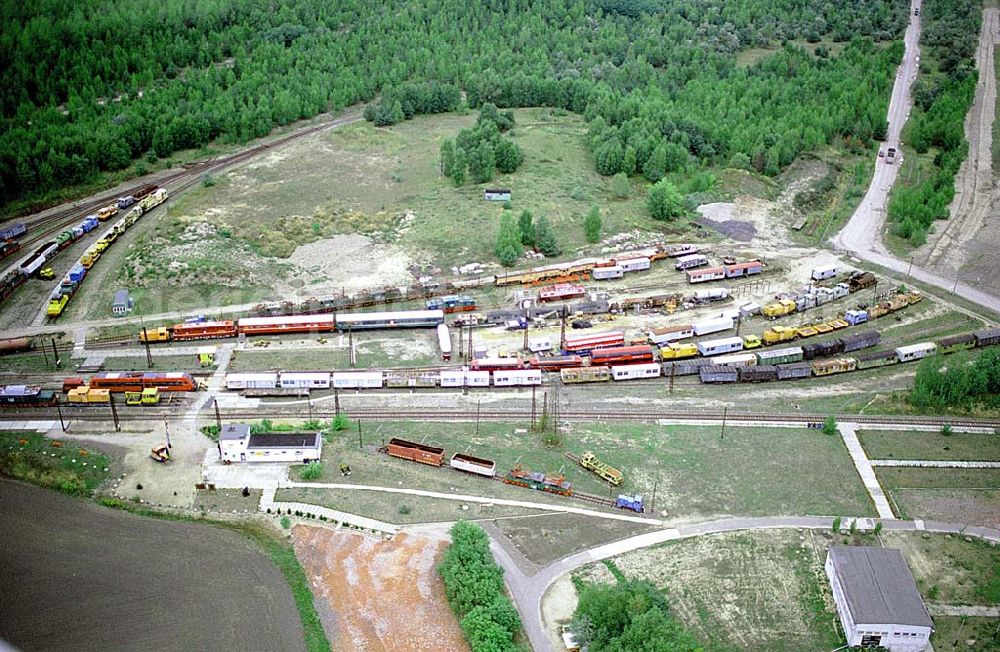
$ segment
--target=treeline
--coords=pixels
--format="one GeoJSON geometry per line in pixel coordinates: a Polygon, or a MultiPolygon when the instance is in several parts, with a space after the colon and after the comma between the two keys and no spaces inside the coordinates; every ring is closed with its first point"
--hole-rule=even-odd
{"type": "Polygon", "coordinates": [[[448,601],[473,652],[513,652],[519,649],[512,640],[522,627],[518,612],[506,594],[503,579],[503,571],[494,561],[489,548],[489,538],[479,526],[462,521],[455,524],[450,531],[452,540],[438,569],[444,583],[448,601]]]}
{"type": "Polygon", "coordinates": [[[977,79],[973,58],[981,22],[981,4],[972,0],[938,0],[928,4],[924,16],[927,25],[922,34],[921,43],[927,53],[924,60],[937,62],[938,74],[933,74],[923,63],[920,78],[914,86],[915,108],[904,131],[903,140],[921,155],[936,148],[931,175],[914,183],[895,184],[888,206],[888,216],[893,225],[893,233],[917,246],[923,245],[933,221],[948,219],[950,204],[954,197],[954,177],[968,153],[968,144],[964,132],[964,121],[974,99],[977,79]]]}
{"type": "Polygon", "coordinates": [[[994,348],[984,351],[973,357],[965,353],[952,354],[946,359],[939,355],[928,357],[920,363],[915,376],[914,386],[908,397],[908,401],[917,407],[934,409],[955,408],[970,410],[977,407],[1000,408],[1000,351],[994,348]]]}
{"type": "Polygon", "coordinates": [[[668,603],[664,594],[649,582],[620,578],[615,585],[578,583],[579,602],[570,627],[580,646],[594,652],[619,652],[630,651],[653,652],[700,652],[704,649],[684,627],[670,616],[668,603]]]}
{"type": "Polygon", "coordinates": [[[454,105],[457,89],[463,89],[472,108],[489,101],[505,107],[541,104],[566,107],[605,120],[602,142],[621,141],[623,166],[629,145],[635,152],[637,170],[658,146],[646,142],[660,130],[660,140],[685,146],[694,159],[759,154],[762,169],[768,170],[768,154],[780,164],[796,151],[839,133],[861,136],[879,129],[870,102],[886,81],[883,57],[899,56],[858,44],[846,61],[817,59],[792,50],[746,71],[731,56],[742,49],[794,39],[896,39],[906,21],[906,0],[856,0],[804,3],[798,0],[678,0],[667,3],[648,0],[493,0],[472,3],[459,0],[344,0],[334,3],[317,0],[206,0],[164,3],[151,0],[49,0],[43,3],[6,3],[0,10],[0,47],[3,121],[0,127],[0,201],[6,202],[93,178],[98,172],[121,169],[137,158],[167,158],[180,149],[201,147],[214,139],[239,143],[265,134],[275,126],[383,96],[371,117],[387,124],[403,116],[454,105]],[[407,83],[433,80],[443,85],[410,87],[407,83]]]}

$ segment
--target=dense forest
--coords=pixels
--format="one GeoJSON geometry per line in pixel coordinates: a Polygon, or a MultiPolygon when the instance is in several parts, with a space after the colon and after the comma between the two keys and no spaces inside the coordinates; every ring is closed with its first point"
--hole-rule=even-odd
{"type": "Polygon", "coordinates": [[[921,155],[934,148],[932,173],[912,183],[899,183],[893,189],[888,208],[888,215],[893,224],[893,232],[918,247],[926,242],[926,235],[935,220],[948,218],[950,204],[954,197],[954,178],[969,149],[964,132],[964,121],[974,98],[977,79],[973,58],[981,24],[981,3],[977,0],[935,0],[925,8],[921,45],[924,56],[919,77],[913,88],[915,108],[903,134],[903,141],[921,155]]]}
{"type": "MultiPolygon", "coordinates": [[[[406,82],[438,82],[425,110],[452,106],[460,89],[472,108],[489,101],[498,106],[552,105],[584,113],[590,121],[596,163],[601,173],[641,173],[653,178],[690,158],[742,162],[772,174],[801,151],[842,136],[866,139],[881,133],[893,65],[901,56],[898,42],[883,48],[875,43],[897,39],[908,17],[906,0],[486,0],[324,1],[256,0],[43,0],[2,5],[0,43],[3,125],[0,134],[0,201],[7,202],[94,178],[101,171],[122,169],[141,156],[154,160],[213,141],[240,142],[267,134],[273,127],[382,96],[401,99],[406,82]],[[851,42],[841,55],[830,56],[824,47],[814,56],[792,46],[747,68],[739,66],[735,52],[792,40],[851,42]]],[[[394,101],[380,115],[388,123],[399,117],[394,101]]],[[[417,112],[422,107],[400,101],[400,111],[417,112]]]]}

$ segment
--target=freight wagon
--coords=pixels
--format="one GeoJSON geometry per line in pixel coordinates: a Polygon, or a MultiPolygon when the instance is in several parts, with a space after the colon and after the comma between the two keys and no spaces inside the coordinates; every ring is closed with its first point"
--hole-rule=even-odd
{"type": "Polygon", "coordinates": [[[1000,328],[995,328],[991,329],[987,329],[975,332],[974,336],[976,340],[976,346],[981,347],[993,345],[1000,343],[1000,328]]]}
{"type": "Polygon", "coordinates": [[[636,364],[648,363],[654,361],[654,353],[652,347],[646,345],[642,346],[611,347],[594,350],[591,354],[591,363],[594,365],[603,365],[608,366],[613,365],[636,364]]]}
{"type": "Polygon", "coordinates": [[[654,328],[649,335],[649,341],[654,344],[661,346],[668,343],[692,337],[694,334],[693,325],[688,324],[684,325],[654,328]]]}
{"type": "Polygon", "coordinates": [[[799,362],[803,360],[803,351],[801,347],[790,347],[779,349],[757,351],[756,356],[759,364],[764,365],[776,365],[785,364],[793,362],[799,362]]]}
{"type": "Polygon", "coordinates": [[[440,373],[436,372],[420,372],[394,371],[388,370],[384,372],[384,383],[386,388],[429,388],[436,387],[440,381],[440,373]]]}
{"type": "Polygon", "coordinates": [[[613,266],[595,267],[592,271],[592,276],[594,280],[609,280],[622,278],[625,271],[621,266],[617,265],[611,265],[613,266]]]}
{"type": "Polygon", "coordinates": [[[582,285],[560,284],[541,288],[538,293],[538,300],[544,302],[569,299],[583,296],[587,293],[582,285]]]}
{"type": "Polygon", "coordinates": [[[470,364],[470,369],[474,371],[495,371],[516,370],[524,368],[524,363],[518,358],[508,357],[506,358],[485,358],[472,360],[470,364]]]}
{"type": "Polygon", "coordinates": [[[546,371],[557,371],[568,368],[581,367],[584,363],[584,359],[582,356],[573,355],[569,356],[536,356],[531,358],[528,363],[530,368],[546,371]]]}
{"type": "Polygon", "coordinates": [[[708,359],[699,359],[695,360],[662,362],[664,376],[673,376],[696,375],[699,373],[701,367],[710,365],[712,361],[708,359]]]}
{"type": "Polygon", "coordinates": [[[934,353],[937,346],[933,343],[920,343],[914,345],[898,347],[895,351],[897,357],[900,362],[907,362],[924,358],[934,353]]]}
{"type": "Polygon", "coordinates": [[[727,277],[723,267],[714,267],[712,268],[698,269],[686,271],[687,279],[689,283],[697,283],[723,279],[727,277]]]}
{"type": "Polygon", "coordinates": [[[539,353],[552,350],[552,341],[550,337],[544,336],[546,337],[533,337],[528,339],[528,350],[534,353],[539,353]]]}
{"type": "Polygon", "coordinates": [[[831,360],[816,360],[811,363],[813,375],[818,376],[824,376],[856,370],[857,362],[854,358],[839,358],[831,360]]]}
{"type": "Polygon", "coordinates": [[[383,385],[383,375],[381,371],[365,372],[366,371],[348,372],[340,372],[336,371],[331,374],[331,381],[334,387],[340,389],[368,389],[381,388],[383,385]]]}
{"type": "Polygon", "coordinates": [[[611,372],[609,367],[601,366],[584,367],[563,369],[560,372],[562,382],[567,384],[578,383],[601,382],[607,381],[611,379],[611,372]]]}
{"type": "Polygon", "coordinates": [[[674,257],[674,258],[698,253],[701,249],[695,245],[673,245],[675,246],[668,247],[665,253],[669,257],[674,257]]]}
{"type": "Polygon", "coordinates": [[[699,372],[700,381],[707,384],[714,383],[734,383],[738,381],[738,370],[734,367],[714,365],[707,365],[700,367],[699,372]]]}
{"type": "Polygon", "coordinates": [[[634,364],[617,366],[611,366],[611,373],[612,377],[615,381],[659,377],[661,373],[661,366],[657,363],[647,363],[645,364],[634,364]]]}
{"type": "Polygon", "coordinates": [[[844,344],[841,338],[840,339],[817,343],[807,344],[803,346],[803,359],[810,360],[820,357],[825,357],[838,354],[844,352],[844,344]]]}
{"type": "Polygon", "coordinates": [[[313,389],[326,389],[330,387],[331,380],[329,372],[281,372],[279,379],[279,384],[281,388],[290,389],[300,389],[304,388],[313,389]]]}
{"type": "Polygon", "coordinates": [[[278,375],[275,373],[231,373],[226,375],[225,380],[226,388],[232,390],[255,389],[272,389],[277,387],[278,383],[278,375]]]}
{"type": "Polygon", "coordinates": [[[617,265],[621,267],[626,273],[631,272],[642,271],[650,269],[651,263],[650,259],[647,257],[636,257],[638,258],[624,259],[616,259],[617,265]]]}
{"type": "Polygon", "coordinates": [[[10,240],[18,237],[27,231],[27,226],[23,223],[16,223],[8,227],[3,228],[0,232],[0,240],[10,240]]]}
{"type": "Polygon", "coordinates": [[[725,278],[733,278],[758,274],[762,273],[763,265],[760,261],[750,261],[748,262],[724,265],[725,278]]]}
{"type": "Polygon", "coordinates": [[[440,310],[425,310],[421,311],[354,313],[339,314],[336,318],[336,328],[341,331],[352,330],[394,328],[417,328],[424,327],[433,328],[444,322],[444,312],[440,310]]]}
{"type": "Polygon", "coordinates": [[[170,340],[179,341],[233,337],[237,336],[237,327],[235,321],[208,321],[197,323],[186,323],[174,325],[170,331],[170,340]]]}
{"type": "Polygon", "coordinates": [[[570,336],[566,337],[562,347],[564,352],[568,354],[572,353],[583,354],[600,348],[624,346],[624,333],[621,331],[609,331],[607,332],[595,333],[579,336],[570,336]]]}
{"type": "Polygon", "coordinates": [[[496,475],[496,462],[461,453],[454,453],[449,462],[449,466],[454,469],[465,472],[492,478],[496,475]]]}
{"type": "Polygon", "coordinates": [[[265,317],[245,317],[238,320],[238,332],[249,335],[297,333],[329,332],[334,330],[334,315],[302,315],[300,316],[265,317]]]}
{"type": "Polygon", "coordinates": [[[742,382],[765,382],[778,380],[778,367],[775,365],[755,365],[753,366],[742,366],[737,368],[739,381],[742,382]]]}
{"type": "Polygon", "coordinates": [[[937,341],[938,351],[943,354],[974,348],[976,341],[974,333],[967,333],[944,338],[937,341]]]}
{"type": "Polygon", "coordinates": [[[710,356],[739,351],[743,350],[743,341],[741,337],[733,337],[703,341],[697,344],[699,352],[704,356],[710,356]]]}
{"type": "Polygon", "coordinates": [[[899,362],[897,357],[895,351],[876,351],[861,353],[856,356],[857,364],[857,369],[867,369],[895,364],[899,362]]]}
{"type": "Polygon", "coordinates": [[[473,311],[476,307],[476,301],[472,297],[465,295],[448,295],[443,297],[428,299],[425,303],[426,310],[441,310],[446,314],[473,311]]]}
{"type": "Polygon", "coordinates": [[[506,474],[503,479],[504,483],[561,495],[571,496],[573,492],[570,483],[565,481],[564,475],[548,476],[538,472],[531,472],[518,466],[506,474]]]}
{"type": "Polygon", "coordinates": [[[714,358],[712,361],[715,365],[736,367],[753,366],[757,365],[757,359],[755,354],[751,353],[737,353],[739,354],[725,355],[714,358]]]}
{"type": "Polygon", "coordinates": [[[32,341],[26,337],[14,338],[0,340],[0,355],[10,354],[25,351],[30,351],[34,346],[32,341]]]}
{"type": "Polygon", "coordinates": [[[809,378],[812,374],[812,368],[810,364],[806,362],[795,362],[797,363],[782,364],[778,365],[777,376],[779,380],[789,380],[805,378],[809,378]]]}
{"type": "Polygon", "coordinates": [[[437,326],[437,335],[439,347],[441,353],[442,359],[446,361],[451,359],[452,349],[451,335],[447,325],[442,323],[437,326]]]}
{"type": "Polygon", "coordinates": [[[395,457],[409,460],[433,466],[441,466],[443,461],[444,449],[425,445],[396,438],[392,438],[388,443],[386,450],[389,455],[395,457]]]}
{"type": "Polygon", "coordinates": [[[880,335],[877,331],[872,330],[852,335],[846,335],[841,338],[843,345],[843,352],[847,353],[876,346],[880,343],[881,339],[880,335]]]}
{"type": "Polygon", "coordinates": [[[811,279],[815,281],[819,281],[831,278],[835,276],[837,272],[837,268],[833,265],[829,265],[813,269],[811,273],[811,279]]]}
{"type": "Polygon", "coordinates": [[[490,382],[490,371],[474,371],[464,367],[460,370],[442,370],[440,373],[440,379],[441,387],[448,387],[452,388],[465,387],[488,387],[490,382]]]}
{"type": "Polygon", "coordinates": [[[730,297],[727,289],[719,288],[715,289],[708,289],[696,290],[693,296],[694,300],[700,303],[725,300],[730,297]]]}
{"type": "Polygon", "coordinates": [[[57,401],[55,393],[48,390],[42,390],[39,386],[23,385],[0,386],[0,407],[42,407],[55,405],[57,401]]]}
{"type": "Polygon", "coordinates": [[[848,322],[848,324],[853,326],[868,322],[869,315],[867,311],[863,310],[847,310],[844,315],[844,319],[848,322]]]}

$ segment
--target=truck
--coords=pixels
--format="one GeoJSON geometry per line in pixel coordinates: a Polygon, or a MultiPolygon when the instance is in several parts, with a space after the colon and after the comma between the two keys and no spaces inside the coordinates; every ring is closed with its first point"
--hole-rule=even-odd
{"type": "Polygon", "coordinates": [[[894,163],[896,156],[896,149],[893,147],[889,147],[886,153],[885,160],[888,165],[894,163]]]}

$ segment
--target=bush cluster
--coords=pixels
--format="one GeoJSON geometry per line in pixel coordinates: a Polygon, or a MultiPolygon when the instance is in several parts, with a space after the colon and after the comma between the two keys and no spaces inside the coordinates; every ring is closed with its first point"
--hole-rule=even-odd
{"type": "Polygon", "coordinates": [[[488,103],[482,106],[475,127],[461,130],[454,141],[447,139],[441,144],[441,168],[444,175],[452,179],[455,186],[462,186],[468,178],[475,184],[491,181],[496,171],[505,174],[513,173],[520,166],[524,159],[523,153],[519,146],[503,134],[515,126],[513,111],[500,112],[495,105],[488,103]]]}
{"type": "Polygon", "coordinates": [[[907,400],[916,407],[937,409],[948,408],[971,409],[979,405],[990,408],[1000,407],[1000,350],[989,349],[973,357],[966,353],[951,354],[946,363],[940,355],[931,356],[921,361],[916,373],[913,387],[907,400]]]}

